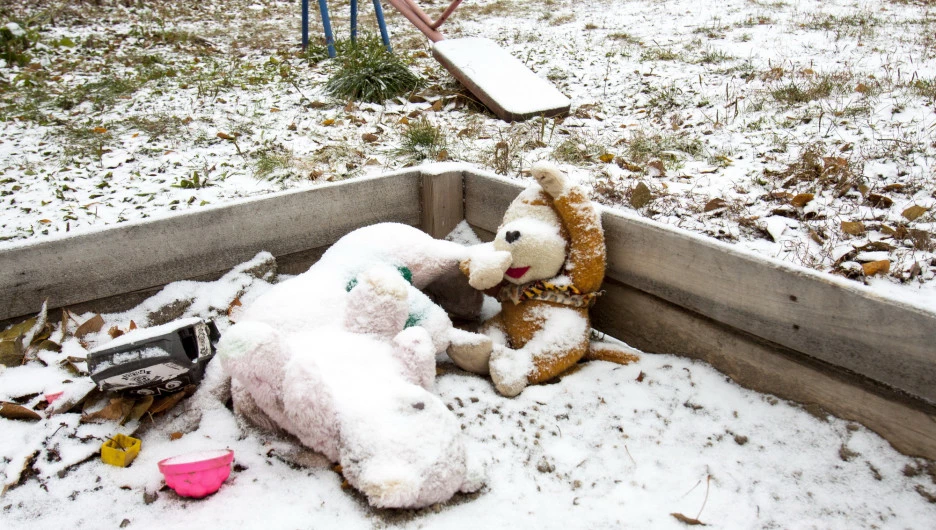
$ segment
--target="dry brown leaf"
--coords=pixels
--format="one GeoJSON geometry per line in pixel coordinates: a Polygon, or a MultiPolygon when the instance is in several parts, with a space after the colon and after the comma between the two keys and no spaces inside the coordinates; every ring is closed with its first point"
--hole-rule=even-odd
{"type": "Polygon", "coordinates": [[[123,425],[128,422],[138,420],[143,417],[153,404],[154,400],[154,396],[150,395],[137,400],[126,416],[121,420],[120,424],[123,425]]]}
{"type": "Polygon", "coordinates": [[[104,321],[101,315],[97,314],[79,326],[75,332],[75,337],[80,339],[91,333],[97,333],[104,327],[104,321]]]}
{"type": "Polygon", "coordinates": [[[807,204],[814,199],[814,194],[810,193],[801,193],[794,196],[791,200],[791,205],[801,208],[807,204]]]}
{"type": "Polygon", "coordinates": [[[330,126],[334,124],[335,124],[336,119],[327,119],[322,122],[323,127],[324,126],[330,126]]]}
{"type": "Polygon", "coordinates": [[[860,83],[856,86],[855,91],[862,94],[866,94],[870,92],[870,88],[866,85],[864,83],[860,83]]]}
{"type": "Polygon", "coordinates": [[[226,312],[229,318],[230,317],[231,317],[233,312],[235,311],[237,307],[241,307],[243,305],[242,304],[239,297],[236,297],[230,304],[226,312]]]}
{"type": "Polygon", "coordinates": [[[170,440],[173,441],[180,439],[185,435],[181,432],[174,432],[170,434],[170,440]]]}
{"type": "Polygon", "coordinates": [[[438,161],[444,161],[448,160],[448,151],[445,149],[441,149],[443,150],[440,150],[436,157],[437,162],[438,161]]]}
{"type": "Polygon", "coordinates": [[[223,132],[217,132],[216,137],[224,140],[231,141],[235,140],[235,137],[223,132]]]}
{"type": "Polygon", "coordinates": [[[112,326],[108,331],[108,335],[113,339],[121,336],[125,333],[124,332],[116,326],[112,326]]]}
{"type": "Polygon", "coordinates": [[[726,207],[727,203],[724,199],[718,198],[714,198],[708,201],[704,207],[704,212],[712,212],[710,211],[721,209],[726,207]]]}
{"type": "Polygon", "coordinates": [[[862,264],[863,272],[865,276],[872,276],[880,273],[883,274],[887,274],[890,269],[890,260],[880,260],[862,264]]]}
{"type": "Polygon", "coordinates": [[[380,139],[379,138],[376,134],[370,133],[364,133],[361,137],[365,142],[372,143],[376,142],[380,139]]]}
{"type": "Polygon", "coordinates": [[[131,320],[127,329],[131,331],[137,329],[137,326],[133,320],[131,320]]]}
{"type": "Polygon", "coordinates": [[[653,160],[647,164],[648,168],[652,168],[654,171],[649,172],[652,176],[665,177],[666,175],[665,166],[661,160],[653,160]]]}
{"type": "Polygon", "coordinates": [[[639,172],[643,169],[638,165],[632,163],[621,157],[616,157],[615,162],[620,168],[625,169],[632,172],[639,172]]]}
{"type": "Polygon", "coordinates": [[[906,209],[902,212],[902,216],[911,221],[915,220],[924,214],[928,211],[928,209],[918,205],[914,205],[906,209]]]}
{"type": "Polygon", "coordinates": [[[443,101],[440,99],[433,103],[431,107],[431,110],[437,112],[442,110],[443,106],[443,101]]]}
{"type": "Polygon", "coordinates": [[[272,107],[270,110],[271,113],[276,113],[281,112],[281,109],[280,109],[276,107],[272,107]]]}
{"type": "Polygon", "coordinates": [[[607,153],[603,153],[605,154],[600,155],[599,160],[604,163],[610,163],[614,161],[615,157],[613,154],[607,153]]]}
{"type": "Polygon", "coordinates": [[[855,236],[859,236],[865,233],[866,229],[862,222],[857,222],[841,221],[841,229],[844,233],[855,236]]]}
{"type": "Polygon", "coordinates": [[[0,417],[15,420],[39,420],[42,418],[39,414],[32,410],[17,404],[8,402],[2,402],[0,405],[0,417]]]}
{"type": "Polygon", "coordinates": [[[706,526],[706,524],[701,522],[697,519],[688,517],[680,513],[673,513],[669,514],[681,522],[687,525],[694,526],[706,526]]]}
{"type": "Polygon", "coordinates": [[[93,413],[83,415],[81,419],[81,423],[103,423],[109,421],[122,421],[130,412],[134,405],[134,400],[121,397],[110,398],[110,402],[103,408],[93,413]]]}
{"type": "Polygon", "coordinates": [[[873,206],[873,207],[887,209],[885,208],[890,208],[893,204],[893,200],[886,196],[878,194],[870,193],[867,197],[867,202],[873,206]]]}
{"type": "Polygon", "coordinates": [[[652,194],[648,186],[643,182],[639,182],[633,191],[630,200],[630,204],[636,209],[642,208],[651,202],[652,198],[652,194]]]}
{"type": "Polygon", "coordinates": [[[99,134],[103,134],[107,132],[107,129],[99,126],[100,127],[97,127],[93,128],[93,132],[99,134]]]}
{"type": "Polygon", "coordinates": [[[149,410],[149,413],[155,415],[169,410],[181,401],[185,396],[185,392],[176,392],[176,393],[166,396],[160,398],[153,403],[149,410]]]}

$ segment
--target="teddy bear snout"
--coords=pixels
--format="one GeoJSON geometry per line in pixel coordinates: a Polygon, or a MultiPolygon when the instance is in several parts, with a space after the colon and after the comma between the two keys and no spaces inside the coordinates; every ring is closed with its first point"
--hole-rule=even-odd
{"type": "Polygon", "coordinates": [[[518,231],[508,231],[505,235],[505,239],[508,243],[512,243],[516,241],[521,238],[521,233],[518,231]]]}

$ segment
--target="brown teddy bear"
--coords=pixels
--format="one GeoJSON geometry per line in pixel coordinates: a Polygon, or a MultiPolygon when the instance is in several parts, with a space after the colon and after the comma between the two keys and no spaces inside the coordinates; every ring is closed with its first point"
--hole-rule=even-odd
{"type": "Polygon", "coordinates": [[[501,303],[501,312],[483,323],[481,331],[491,342],[450,349],[449,355],[461,368],[477,373],[490,373],[497,390],[505,396],[517,396],[527,385],[544,382],[562,373],[584,358],[607,360],[624,364],[638,359],[628,349],[608,343],[590,344],[591,329],[588,310],[598,295],[605,271],[606,253],[600,216],[582,189],[574,185],[553,165],[539,162],[530,169],[537,183],[527,187],[509,206],[493,242],[488,244],[492,259],[483,259],[476,252],[473,258],[462,263],[462,268],[472,286],[496,297],[501,303]],[[492,258],[505,252],[511,255],[510,266],[504,270],[502,261],[492,258]]]}

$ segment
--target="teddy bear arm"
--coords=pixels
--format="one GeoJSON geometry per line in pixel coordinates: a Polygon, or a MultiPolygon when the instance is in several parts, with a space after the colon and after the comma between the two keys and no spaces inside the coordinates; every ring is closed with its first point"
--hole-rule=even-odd
{"type": "Polygon", "coordinates": [[[591,202],[579,187],[573,187],[555,199],[554,204],[567,230],[571,242],[568,260],[569,265],[567,273],[575,286],[583,292],[594,292],[599,289],[603,280],[606,263],[606,252],[603,232],[598,214],[591,202]]]}

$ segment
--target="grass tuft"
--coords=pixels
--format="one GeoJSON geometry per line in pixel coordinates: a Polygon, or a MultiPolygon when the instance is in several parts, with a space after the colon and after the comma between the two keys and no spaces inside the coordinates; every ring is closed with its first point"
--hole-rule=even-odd
{"type": "Polygon", "coordinates": [[[444,160],[447,156],[446,148],[448,143],[445,133],[439,128],[423,117],[409,123],[403,133],[399,147],[394,151],[395,155],[410,162],[415,163],[425,160],[444,160]]]}
{"type": "Polygon", "coordinates": [[[406,94],[415,90],[423,84],[422,78],[412,72],[399,56],[386,51],[380,39],[373,37],[359,38],[356,43],[348,43],[340,46],[340,53],[338,57],[339,67],[326,84],[326,89],[332,96],[344,100],[354,100],[375,103],[381,103],[389,99],[406,94]]]}

